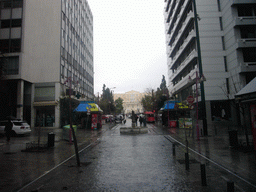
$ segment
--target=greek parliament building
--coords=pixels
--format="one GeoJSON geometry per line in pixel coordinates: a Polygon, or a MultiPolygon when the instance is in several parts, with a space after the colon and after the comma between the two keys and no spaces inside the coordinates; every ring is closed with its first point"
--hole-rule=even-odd
{"type": "Polygon", "coordinates": [[[201,94],[200,84],[198,84],[198,90],[196,90],[196,83],[203,79],[199,78],[201,75],[205,77],[203,82],[204,86],[206,113],[207,124],[211,124],[215,118],[222,118],[236,122],[237,120],[237,111],[232,108],[231,102],[234,101],[234,95],[252,80],[256,75],[256,0],[164,0],[164,13],[166,40],[166,44],[168,60],[168,82],[170,94],[183,101],[190,95],[196,97],[198,94],[198,100],[200,105],[202,99],[201,94]],[[199,36],[201,51],[199,52],[196,36],[198,31],[199,36]],[[201,54],[202,72],[199,71],[199,61],[201,54]],[[197,16],[198,30],[196,26],[195,15],[197,16]]]}
{"type": "Polygon", "coordinates": [[[59,127],[60,123],[60,110],[59,103],[60,97],[65,96],[71,83],[71,90],[75,91],[80,94],[83,99],[92,99],[94,90],[93,81],[93,16],[87,1],[85,0],[0,0],[0,51],[1,63],[4,63],[4,81],[1,81],[0,115],[2,118],[9,115],[26,120],[34,127],[36,119],[40,116],[43,122],[43,126],[59,127]],[[45,122],[50,117],[52,121],[45,122]]]}
{"type": "Polygon", "coordinates": [[[141,103],[142,98],[143,98],[146,93],[141,93],[133,90],[128,92],[122,93],[114,93],[114,100],[118,99],[120,97],[122,100],[123,98],[123,106],[124,114],[131,114],[132,112],[133,111],[138,114],[139,113],[143,113],[144,111],[143,107],[141,103]]]}

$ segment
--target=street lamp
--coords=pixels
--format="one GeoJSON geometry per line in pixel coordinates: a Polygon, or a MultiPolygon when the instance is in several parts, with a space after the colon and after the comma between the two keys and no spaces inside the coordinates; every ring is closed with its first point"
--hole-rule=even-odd
{"type": "MultiPolygon", "coordinates": [[[[195,26],[196,36],[197,44],[198,60],[199,74],[199,78],[203,77],[202,61],[201,56],[201,50],[200,45],[199,32],[198,23],[197,19],[200,19],[197,13],[196,4],[196,0],[192,0],[193,5],[194,9],[194,16],[195,26]]],[[[204,82],[202,81],[200,82],[201,96],[201,100],[202,106],[203,118],[202,116],[203,121],[203,125],[204,135],[207,136],[208,134],[207,128],[206,113],[205,99],[204,82]]]]}

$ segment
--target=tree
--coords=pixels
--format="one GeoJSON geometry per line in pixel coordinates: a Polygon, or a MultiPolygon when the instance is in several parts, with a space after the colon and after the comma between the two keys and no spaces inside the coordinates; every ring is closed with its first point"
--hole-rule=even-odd
{"type": "Polygon", "coordinates": [[[160,85],[160,89],[163,91],[166,91],[167,90],[165,77],[166,76],[162,75],[162,80],[160,85]]]}
{"type": "Polygon", "coordinates": [[[113,95],[109,88],[108,87],[107,89],[105,84],[104,83],[103,88],[102,92],[103,90],[102,96],[99,102],[99,105],[101,109],[102,109],[104,114],[110,114],[114,112],[115,112],[115,107],[114,102],[113,95]]]}
{"type": "MultiPolygon", "coordinates": [[[[230,95],[230,93],[228,89],[227,90],[227,86],[225,82],[223,85],[224,86],[219,86],[219,88],[221,88],[223,92],[226,96],[228,100],[229,102],[230,100],[230,105],[237,111],[238,111],[244,122],[243,123],[242,129],[243,128],[246,139],[246,143],[248,147],[249,145],[249,138],[248,134],[247,125],[246,117],[247,117],[245,113],[246,105],[245,105],[240,102],[238,104],[231,100],[230,95]]],[[[238,91],[238,90],[232,76],[231,75],[232,85],[233,83],[234,93],[233,92],[234,96],[238,91]]]]}
{"type": "Polygon", "coordinates": [[[141,103],[145,111],[151,111],[153,107],[152,98],[152,96],[150,95],[146,95],[142,98],[141,103]]]}
{"type": "Polygon", "coordinates": [[[123,98],[122,100],[119,96],[119,98],[115,100],[116,112],[118,114],[122,113],[123,111],[123,98]]]}
{"type": "Polygon", "coordinates": [[[168,90],[166,86],[166,82],[164,74],[162,77],[162,82],[161,80],[160,88],[159,86],[155,92],[152,88],[148,88],[146,91],[147,94],[143,97],[141,102],[143,107],[144,107],[144,110],[149,111],[156,110],[154,111],[159,111],[162,106],[163,106],[165,101],[168,100],[168,90]]]}

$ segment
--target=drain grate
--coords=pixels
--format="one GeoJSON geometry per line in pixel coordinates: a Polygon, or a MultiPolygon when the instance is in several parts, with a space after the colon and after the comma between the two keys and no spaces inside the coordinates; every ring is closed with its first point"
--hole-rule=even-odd
{"type": "MultiPolygon", "coordinates": [[[[189,162],[189,164],[193,164],[200,163],[198,161],[194,159],[190,159],[189,162]]],[[[176,160],[181,164],[185,164],[185,160],[181,159],[180,160],[176,160]]]]}

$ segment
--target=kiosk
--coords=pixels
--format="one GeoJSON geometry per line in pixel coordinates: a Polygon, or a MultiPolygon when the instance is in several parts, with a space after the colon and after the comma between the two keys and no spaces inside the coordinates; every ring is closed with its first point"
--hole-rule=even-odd
{"type": "Polygon", "coordinates": [[[97,104],[93,101],[81,101],[77,108],[73,111],[76,112],[83,114],[83,117],[85,117],[85,118],[81,118],[82,123],[81,123],[83,127],[84,121],[85,119],[85,127],[93,129],[98,129],[102,127],[102,112],[103,112],[97,104]]]}

